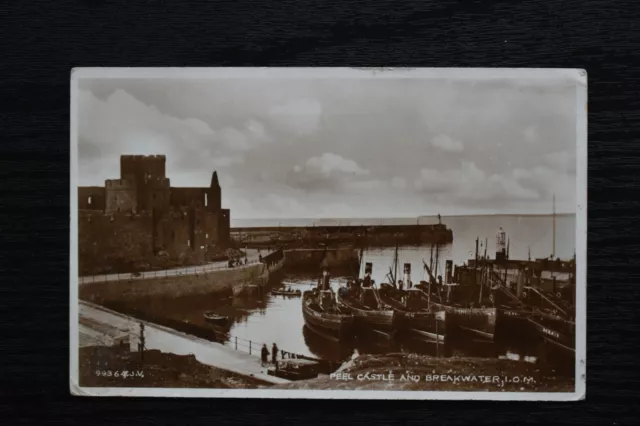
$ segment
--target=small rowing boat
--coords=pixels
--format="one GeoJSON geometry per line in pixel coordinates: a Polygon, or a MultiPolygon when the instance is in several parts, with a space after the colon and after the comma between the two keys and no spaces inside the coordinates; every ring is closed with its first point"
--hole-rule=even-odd
{"type": "Polygon", "coordinates": [[[299,289],[294,290],[290,289],[273,289],[272,291],[271,289],[271,294],[275,295],[279,295],[293,297],[299,297],[303,294],[302,293],[299,289]]]}
{"type": "Polygon", "coordinates": [[[225,325],[228,323],[229,319],[228,317],[219,315],[213,312],[204,312],[204,317],[207,321],[217,325],[225,325]]]}

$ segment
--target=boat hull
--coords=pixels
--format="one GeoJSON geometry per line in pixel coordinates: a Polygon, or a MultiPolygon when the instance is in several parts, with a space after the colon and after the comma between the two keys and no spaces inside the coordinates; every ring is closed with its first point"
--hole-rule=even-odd
{"type": "Polygon", "coordinates": [[[410,335],[410,336],[427,340],[441,342],[441,343],[445,342],[446,336],[446,321],[445,312],[427,312],[425,313],[409,313],[403,316],[403,331],[410,335]]]}
{"type": "Polygon", "coordinates": [[[306,293],[303,296],[302,310],[305,323],[311,330],[316,331],[338,340],[344,340],[349,338],[353,331],[355,321],[353,316],[349,315],[342,315],[323,312],[319,309],[317,309],[315,304],[310,299],[312,296],[306,293]]]}
{"type": "Polygon", "coordinates": [[[342,296],[339,291],[337,297],[337,302],[340,307],[351,313],[354,317],[356,325],[360,328],[368,329],[367,328],[388,333],[393,333],[396,329],[398,324],[396,315],[394,311],[390,309],[386,310],[371,310],[358,306],[351,300],[342,296]]]}
{"type": "Polygon", "coordinates": [[[547,343],[551,345],[561,353],[568,356],[575,357],[575,323],[560,318],[556,318],[543,315],[533,315],[528,318],[528,321],[532,327],[535,333],[547,343]]]}
{"type": "Polygon", "coordinates": [[[433,341],[444,342],[446,334],[446,315],[444,311],[434,312],[428,312],[427,309],[413,312],[408,310],[398,301],[381,291],[380,297],[382,302],[393,310],[398,318],[396,323],[397,329],[399,332],[410,336],[416,338],[433,341]]]}
{"type": "Polygon", "coordinates": [[[511,340],[515,337],[520,337],[527,340],[531,335],[531,323],[529,322],[529,318],[532,314],[530,310],[526,309],[508,308],[499,308],[497,311],[497,315],[495,331],[496,339],[502,339],[502,338],[511,340]]]}
{"type": "Polygon", "coordinates": [[[495,335],[497,314],[497,308],[463,308],[439,304],[432,304],[432,308],[446,312],[447,333],[454,332],[468,334],[482,339],[493,340],[495,335]]]}

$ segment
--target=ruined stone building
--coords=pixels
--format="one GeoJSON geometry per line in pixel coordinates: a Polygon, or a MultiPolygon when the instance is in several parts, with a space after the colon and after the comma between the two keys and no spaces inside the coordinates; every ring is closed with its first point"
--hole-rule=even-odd
{"type": "Polygon", "coordinates": [[[104,186],[78,187],[79,224],[79,256],[80,274],[94,272],[96,268],[114,272],[129,268],[134,263],[153,264],[163,261],[178,261],[185,264],[202,262],[216,256],[229,241],[230,233],[230,210],[221,208],[221,190],[215,170],[208,187],[172,187],[165,173],[166,157],[162,155],[147,156],[133,155],[123,155],[120,159],[120,178],[106,180],[104,186]]]}

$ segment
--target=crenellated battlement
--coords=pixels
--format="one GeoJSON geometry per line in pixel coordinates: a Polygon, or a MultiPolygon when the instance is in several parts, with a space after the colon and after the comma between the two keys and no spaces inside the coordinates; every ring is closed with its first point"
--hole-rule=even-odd
{"type": "Polygon", "coordinates": [[[166,156],[164,155],[123,155],[120,157],[122,162],[123,161],[139,162],[156,161],[160,161],[165,162],[166,160],[166,156]]]}
{"type": "Polygon", "coordinates": [[[105,182],[105,187],[108,190],[131,190],[136,188],[136,182],[128,179],[106,179],[105,182]]]}

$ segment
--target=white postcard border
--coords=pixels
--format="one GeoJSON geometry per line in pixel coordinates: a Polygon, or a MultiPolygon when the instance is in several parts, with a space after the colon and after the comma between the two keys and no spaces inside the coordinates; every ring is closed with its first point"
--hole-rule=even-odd
{"type": "Polygon", "coordinates": [[[70,104],[70,276],[70,393],[77,396],[193,397],[198,398],[233,398],[362,399],[366,400],[389,399],[422,400],[518,400],[541,401],[570,401],[584,399],[586,394],[586,345],[587,225],[587,74],[585,70],[573,69],[494,68],[76,68],[71,71],[70,104]],[[574,81],[576,85],[577,162],[576,179],[576,347],[575,392],[503,392],[402,391],[241,389],[109,388],[92,388],[79,386],[79,309],[78,286],[78,202],[77,198],[78,166],[78,85],[80,79],[103,78],[177,79],[212,78],[312,79],[323,78],[370,78],[372,73],[378,78],[511,79],[515,80],[561,78],[574,81]]]}

